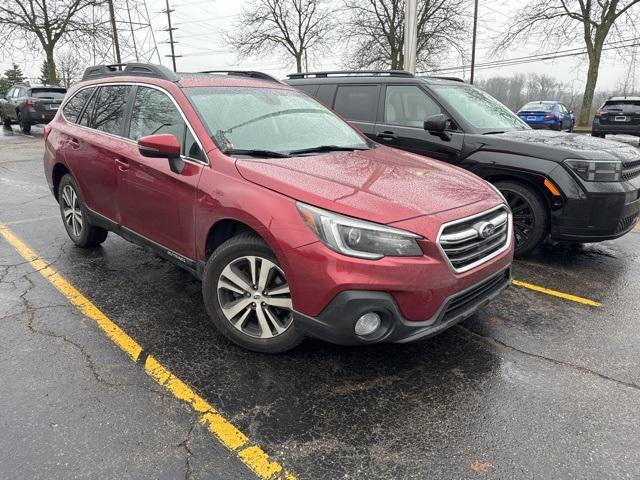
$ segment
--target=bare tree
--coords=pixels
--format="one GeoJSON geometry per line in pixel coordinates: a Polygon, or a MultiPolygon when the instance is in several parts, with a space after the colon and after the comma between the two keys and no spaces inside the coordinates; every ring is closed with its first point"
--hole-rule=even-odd
{"type": "Polygon", "coordinates": [[[73,49],[67,49],[57,55],[57,63],[59,79],[61,83],[64,87],[69,88],[71,84],[78,80],[83,72],[87,64],[73,49]]]}
{"type": "MultiPolygon", "coordinates": [[[[345,0],[347,19],[342,25],[341,36],[346,42],[348,51],[347,64],[355,68],[383,68],[400,69],[404,68],[404,36],[405,0],[345,0]]],[[[443,53],[448,52],[453,48],[463,55],[462,41],[466,31],[465,15],[467,8],[464,0],[418,0],[418,19],[417,70],[426,71],[436,65],[443,53]]]]}
{"type": "Polygon", "coordinates": [[[44,52],[48,70],[48,81],[53,82],[56,77],[56,67],[54,53],[58,45],[73,39],[77,40],[83,37],[96,35],[100,27],[93,24],[90,17],[91,7],[99,5],[101,0],[1,0],[0,5],[0,37],[10,41],[3,46],[7,48],[34,47],[39,44],[44,52]]]}
{"type": "Polygon", "coordinates": [[[302,71],[303,62],[318,49],[329,46],[330,36],[334,25],[330,10],[325,0],[253,0],[242,12],[235,28],[236,33],[229,34],[226,38],[227,43],[237,50],[237,54],[240,59],[252,57],[275,50],[280,52],[290,59],[292,56],[298,73],[302,71]]]}
{"type": "Polygon", "coordinates": [[[538,0],[530,3],[517,13],[509,29],[496,50],[502,50],[524,36],[528,42],[537,42],[541,40],[557,44],[564,41],[571,41],[581,38],[585,46],[589,64],[578,124],[583,125],[588,124],[595,90],[597,83],[602,51],[606,41],[621,38],[621,33],[628,31],[635,32],[635,24],[639,19],[637,6],[640,0],[538,0]]]}

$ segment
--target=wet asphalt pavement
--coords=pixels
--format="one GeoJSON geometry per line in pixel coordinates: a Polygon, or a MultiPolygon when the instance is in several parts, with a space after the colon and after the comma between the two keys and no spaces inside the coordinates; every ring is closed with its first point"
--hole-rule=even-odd
{"type": "MultiPolygon", "coordinates": [[[[111,234],[102,247],[89,252],[71,246],[41,170],[42,129],[29,136],[21,136],[16,128],[0,132],[0,220],[148,351],[219,410],[224,416],[300,479],[455,478],[638,478],[640,461],[640,236],[638,229],[619,240],[589,246],[543,245],[529,260],[515,262],[516,279],[603,303],[599,309],[515,286],[474,317],[436,337],[415,344],[346,349],[311,340],[287,355],[269,356],[239,350],[214,331],[202,305],[199,281],[171,264],[111,234]]],[[[153,382],[6,243],[0,242],[0,478],[257,478],[209,433],[183,404],[153,382]]]]}

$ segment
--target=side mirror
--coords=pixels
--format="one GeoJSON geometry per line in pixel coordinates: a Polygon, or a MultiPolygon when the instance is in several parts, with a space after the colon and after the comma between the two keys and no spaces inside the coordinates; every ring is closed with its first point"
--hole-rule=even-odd
{"type": "Polygon", "coordinates": [[[448,141],[452,138],[446,133],[446,129],[448,118],[443,114],[438,114],[427,117],[424,122],[424,130],[428,131],[431,134],[440,137],[443,141],[448,141]]]}
{"type": "Polygon", "coordinates": [[[181,173],[184,168],[184,162],[181,157],[181,146],[177,137],[172,134],[155,134],[140,138],[137,143],[139,151],[142,156],[153,158],[164,158],[168,159],[171,171],[175,173],[181,173]]]}

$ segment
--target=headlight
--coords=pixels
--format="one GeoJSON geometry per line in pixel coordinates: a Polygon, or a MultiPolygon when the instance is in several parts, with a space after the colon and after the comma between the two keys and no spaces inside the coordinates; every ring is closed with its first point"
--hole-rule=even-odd
{"type": "Polygon", "coordinates": [[[590,160],[567,159],[564,163],[576,174],[586,181],[605,182],[621,181],[622,177],[622,161],[590,160]]]}
{"type": "Polygon", "coordinates": [[[421,237],[412,233],[378,224],[364,221],[345,216],[314,207],[298,202],[297,207],[305,223],[323,243],[336,252],[355,257],[370,259],[377,259],[387,256],[422,256],[422,251],[416,241],[421,237]]]}

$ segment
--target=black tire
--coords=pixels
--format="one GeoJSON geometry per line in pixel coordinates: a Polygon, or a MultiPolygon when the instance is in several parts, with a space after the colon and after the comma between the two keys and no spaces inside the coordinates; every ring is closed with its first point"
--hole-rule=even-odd
{"type": "MultiPolygon", "coordinates": [[[[219,331],[234,343],[248,350],[271,354],[280,353],[293,349],[303,341],[304,337],[296,331],[293,322],[293,314],[285,310],[278,310],[280,315],[286,315],[286,321],[282,323],[287,327],[282,333],[273,334],[273,324],[271,320],[269,338],[258,338],[258,331],[255,329],[255,336],[240,330],[244,328],[232,325],[232,320],[226,318],[221,302],[221,296],[228,295],[230,304],[245,300],[245,294],[249,305],[237,314],[242,316],[243,312],[248,312],[244,329],[249,331],[254,325],[262,331],[258,321],[258,308],[263,312],[271,307],[262,307],[257,303],[266,304],[259,299],[250,304],[256,297],[251,298],[251,294],[233,293],[228,290],[219,290],[218,285],[224,270],[237,262],[242,262],[245,256],[259,257],[261,269],[266,259],[277,267],[276,274],[286,281],[275,256],[263,240],[254,234],[248,233],[243,233],[228,240],[218,247],[211,255],[208,260],[204,271],[202,284],[205,307],[212,321],[219,331]]],[[[245,275],[244,279],[250,282],[250,276],[245,275]]],[[[264,295],[263,299],[272,298],[264,295]]],[[[256,289],[255,292],[265,294],[256,289]]]]}
{"type": "Polygon", "coordinates": [[[78,247],[85,248],[90,248],[97,247],[105,241],[108,235],[108,230],[92,225],[89,221],[89,217],[87,209],[80,195],[79,190],[73,178],[70,174],[65,174],[60,181],[58,188],[58,200],[63,224],[70,238],[78,247]],[[77,217],[69,222],[65,215],[69,208],[69,203],[74,204],[71,215],[73,218],[74,212],[80,212],[80,227],[76,228],[78,224],[77,217]],[[68,189],[72,190],[76,197],[77,203],[67,195],[68,189]]]}
{"type": "Polygon", "coordinates": [[[3,125],[10,128],[12,123],[11,118],[4,114],[2,114],[3,125]]]}
{"type": "Polygon", "coordinates": [[[515,256],[520,257],[526,256],[547,236],[549,229],[549,215],[543,199],[534,189],[524,184],[513,181],[499,181],[494,184],[505,197],[513,213],[515,243],[515,256]]]}
{"type": "Polygon", "coordinates": [[[17,115],[19,126],[20,124],[21,131],[26,134],[29,134],[31,130],[31,123],[29,118],[27,114],[23,116],[19,111],[17,115]]]}
{"type": "Polygon", "coordinates": [[[601,138],[605,138],[606,136],[606,134],[595,132],[593,132],[590,134],[594,137],[601,138]]]}

